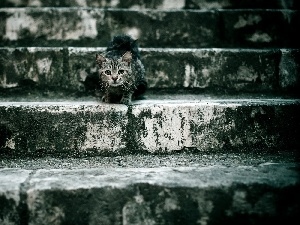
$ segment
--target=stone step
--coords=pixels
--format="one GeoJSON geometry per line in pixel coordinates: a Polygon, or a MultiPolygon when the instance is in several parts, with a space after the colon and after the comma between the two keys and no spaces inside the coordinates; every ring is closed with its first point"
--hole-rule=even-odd
{"type": "Polygon", "coordinates": [[[4,225],[15,224],[47,225],[52,224],[154,224],[205,224],[209,225],[224,224],[282,224],[288,221],[295,225],[299,214],[300,185],[299,178],[299,162],[294,155],[269,155],[227,154],[222,155],[195,154],[164,156],[152,156],[147,160],[147,156],[134,156],[133,165],[125,165],[128,158],[124,157],[110,159],[119,163],[112,167],[101,163],[104,158],[87,158],[83,160],[50,159],[40,160],[31,160],[31,166],[27,167],[21,162],[17,167],[0,168],[0,194],[1,200],[0,223],[4,225]],[[141,167],[137,165],[141,161],[147,161],[156,167],[141,167]],[[172,160],[173,166],[164,166],[172,160]],[[71,163],[74,167],[69,169],[71,163]],[[181,166],[182,163],[189,166],[181,166]]]}
{"type": "MultiPolygon", "coordinates": [[[[258,93],[271,92],[298,92],[300,85],[300,49],[220,49],[216,48],[204,49],[179,49],[141,48],[141,55],[146,71],[146,76],[150,90],[157,89],[184,90],[188,89],[197,90],[213,89],[240,92],[254,92],[258,93]]],[[[67,91],[68,94],[93,92],[97,85],[97,66],[95,62],[95,53],[104,51],[106,48],[81,48],[77,47],[55,48],[47,48],[32,47],[28,48],[0,48],[0,90],[3,96],[10,91],[14,93],[27,88],[40,88],[42,93],[48,88],[58,91],[67,91]]]]}
{"type": "Polygon", "coordinates": [[[242,9],[240,8],[249,9],[251,8],[254,9],[298,9],[300,8],[299,1],[295,0],[270,0],[266,1],[256,0],[241,0],[243,1],[237,0],[185,0],[185,8],[190,9],[222,9],[242,9]]]}
{"type": "Polygon", "coordinates": [[[159,154],[164,153],[180,152],[184,150],[191,151],[225,152],[230,151],[247,152],[256,151],[263,152],[299,149],[300,123],[300,99],[271,98],[238,96],[217,97],[197,95],[169,96],[158,95],[157,98],[148,95],[148,99],[135,101],[129,106],[118,104],[106,104],[93,99],[84,99],[80,101],[64,100],[56,103],[56,99],[40,102],[36,101],[32,102],[0,102],[0,135],[1,155],[20,158],[27,156],[43,157],[48,155],[59,156],[85,156],[132,154],[142,152],[159,154]]]}
{"type": "Polygon", "coordinates": [[[249,48],[299,48],[300,35],[296,28],[300,27],[300,12],[296,10],[266,10],[262,9],[226,10],[136,10],[70,7],[72,8],[0,8],[0,15],[3,19],[0,25],[0,46],[53,46],[80,46],[89,47],[106,46],[113,36],[122,33],[128,34],[138,39],[141,47],[169,47],[200,48],[204,47],[249,48]]]}
{"type": "Polygon", "coordinates": [[[166,0],[158,1],[154,0],[140,1],[116,0],[118,1],[104,0],[67,0],[28,0],[2,0],[0,3],[0,7],[96,7],[117,8],[140,9],[144,9],[148,8],[153,9],[215,9],[230,8],[234,9],[238,8],[245,8],[274,9],[300,9],[298,0],[270,0],[266,1],[256,0],[242,0],[244,1],[236,0],[166,0]]]}

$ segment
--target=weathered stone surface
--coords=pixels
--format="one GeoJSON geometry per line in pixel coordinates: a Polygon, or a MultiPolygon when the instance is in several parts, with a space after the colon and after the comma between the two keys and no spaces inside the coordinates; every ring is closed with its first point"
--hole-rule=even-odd
{"type": "Polygon", "coordinates": [[[295,148],[296,151],[282,151],[265,153],[259,152],[226,152],[222,153],[193,151],[184,151],[179,154],[175,152],[172,154],[145,154],[145,152],[141,152],[140,154],[127,154],[111,156],[75,157],[58,157],[48,156],[40,158],[33,157],[31,158],[22,158],[2,157],[0,163],[0,168],[14,168],[30,170],[47,169],[77,169],[106,168],[153,168],[176,167],[207,167],[216,166],[227,167],[229,166],[234,168],[242,166],[248,167],[271,163],[276,164],[285,164],[293,162],[297,162],[299,154],[295,148]]]}
{"type": "Polygon", "coordinates": [[[43,87],[51,87],[51,86],[63,88],[69,87],[69,78],[67,74],[64,74],[64,48],[43,48],[35,47],[33,48],[19,48],[15,49],[11,48],[1,48],[0,63],[0,87],[5,88],[23,87],[26,86],[33,87],[36,85],[43,87]]]}
{"type": "Polygon", "coordinates": [[[299,65],[300,59],[300,50],[296,50],[288,51],[282,50],[282,55],[281,60],[279,66],[279,85],[281,89],[287,89],[293,91],[297,93],[299,90],[300,84],[300,80],[298,75],[300,74],[300,63],[299,65]]]}
{"type": "Polygon", "coordinates": [[[215,88],[217,87],[227,89],[249,91],[258,91],[271,90],[277,85],[276,76],[277,70],[275,65],[277,65],[280,52],[273,50],[252,50],[220,49],[150,49],[142,52],[143,59],[150,88],[198,88],[202,89],[209,88],[215,88]]]}
{"type": "Polygon", "coordinates": [[[299,9],[299,5],[297,0],[270,0],[266,1],[256,0],[242,0],[244,1],[236,0],[186,0],[186,6],[184,7],[191,9],[224,9],[243,9],[241,8],[250,9],[299,9]]]}
{"type": "Polygon", "coordinates": [[[69,84],[76,90],[84,92],[93,91],[99,87],[99,78],[98,80],[99,75],[98,70],[99,68],[95,61],[96,54],[105,51],[105,48],[68,48],[68,72],[73,82],[69,84]]]}
{"type": "Polygon", "coordinates": [[[132,112],[133,116],[134,132],[138,146],[145,150],[152,152],[167,152],[173,150],[179,150],[185,148],[195,148],[199,150],[215,151],[216,149],[220,150],[229,151],[235,149],[242,151],[246,148],[251,149],[273,149],[279,146],[292,145],[296,148],[300,145],[297,137],[292,138],[286,127],[292,126],[291,130],[299,134],[300,131],[295,124],[299,122],[299,118],[294,113],[299,110],[299,106],[287,104],[276,100],[270,105],[268,101],[252,100],[243,101],[243,100],[233,101],[235,100],[221,101],[213,101],[183,102],[179,105],[175,103],[160,102],[159,104],[143,104],[133,107],[132,112]],[[283,140],[288,142],[283,144],[283,140]]]}
{"type": "Polygon", "coordinates": [[[141,9],[147,8],[156,9],[179,9],[184,8],[185,0],[150,0],[146,1],[140,0],[100,0],[102,1],[96,0],[28,0],[1,0],[0,7],[59,7],[95,7],[118,8],[141,9]]]}
{"type": "Polygon", "coordinates": [[[127,120],[127,107],[122,105],[114,105],[102,104],[95,102],[91,103],[69,102],[52,103],[46,102],[35,102],[31,103],[1,103],[0,112],[1,117],[0,122],[2,130],[5,128],[6,132],[1,134],[1,140],[5,140],[3,144],[2,148],[7,149],[8,154],[40,156],[50,154],[54,154],[66,153],[71,156],[75,152],[83,153],[86,151],[91,153],[99,151],[104,152],[109,151],[110,153],[125,148],[125,139],[127,120]]]}
{"type": "MultiPolygon", "coordinates": [[[[147,48],[141,48],[142,63],[143,61],[146,71],[146,77],[150,89],[157,88],[173,88],[180,90],[187,88],[192,89],[209,89],[220,88],[226,90],[232,90],[242,92],[258,92],[287,91],[299,88],[299,50],[295,49],[258,50],[244,49],[170,49],[147,48]]],[[[8,89],[14,87],[23,88],[30,87],[51,88],[59,91],[64,89],[73,93],[94,91],[98,83],[98,68],[95,62],[95,53],[104,51],[106,48],[78,48],[71,47],[67,48],[0,48],[0,88],[8,89]]]]}
{"type": "Polygon", "coordinates": [[[24,7],[28,6],[33,7],[105,7],[128,8],[141,9],[145,8],[158,9],[180,9],[184,8],[189,9],[208,9],[231,8],[256,8],[277,9],[285,8],[294,9],[299,8],[298,1],[296,0],[270,0],[266,1],[256,0],[242,0],[244,1],[236,0],[162,0],[150,0],[146,1],[138,0],[113,0],[115,1],[107,0],[67,0],[28,0],[1,0],[0,7],[24,7]]]}
{"type": "Polygon", "coordinates": [[[21,224],[22,217],[27,215],[22,213],[22,209],[26,204],[26,197],[22,193],[25,182],[29,177],[31,171],[29,170],[14,169],[14,168],[9,169],[1,168],[0,171],[0,224],[2,225],[21,224]]]}
{"type": "MultiPolygon", "coordinates": [[[[256,224],[263,224],[267,221],[276,224],[292,220],[298,217],[299,207],[299,163],[295,157],[284,154],[274,155],[233,154],[227,153],[223,155],[207,154],[174,155],[170,158],[163,156],[159,158],[151,158],[157,161],[154,168],[144,168],[145,164],[138,166],[141,156],[132,156],[137,165],[125,164],[117,168],[107,165],[98,165],[90,163],[88,159],[78,159],[79,170],[76,163],[68,169],[51,169],[66,163],[69,159],[51,159],[43,163],[47,169],[29,170],[22,164],[21,169],[11,168],[0,168],[0,189],[1,201],[0,222],[5,225],[12,224],[119,224],[143,224],[149,222],[156,224],[185,224],[194,224],[198,221],[203,221],[207,224],[241,223],[246,221],[250,221],[256,224]],[[181,160],[194,160],[196,156],[201,158],[195,165],[181,160]],[[171,160],[177,161],[171,167],[163,166],[171,160]]],[[[69,168],[67,164],[60,168],[69,168]]]]}
{"type": "Polygon", "coordinates": [[[299,35],[295,31],[295,27],[299,27],[299,12],[295,10],[224,10],[217,11],[213,10],[133,10],[90,8],[1,8],[0,14],[3,20],[0,24],[0,34],[1,46],[82,46],[89,47],[106,46],[113,35],[124,33],[129,34],[135,38],[139,39],[139,43],[143,47],[191,47],[195,48],[206,47],[259,47],[263,48],[270,47],[299,47],[299,35]]]}
{"type": "Polygon", "coordinates": [[[68,170],[38,170],[30,179],[27,191],[27,201],[29,212],[29,224],[74,224],[196,224],[200,221],[210,224],[219,224],[250,221],[256,224],[265,224],[265,221],[271,222],[288,221],[298,216],[299,198],[299,175],[297,171],[297,164],[267,163],[254,166],[222,167],[224,166],[161,168],[115,168],[68,170]]]}
{"type": "Polygon", "coordinates": [[[299,34],[296,34],[294,27],[299,26],[299,15],[298,11],[284,10],[274,10],[270,15],[268,10],[237,11],[235,10],[224,10],[221,14],[224,24],[223,30],[224,39],[228,41],[225,45],[230,46],[265,48],[265,47],[284,46],[288,46],[292,47],[293,45],[299,47],[296,40],[299,40],[299,34]]]}
{"type": "Polygon", "coordinates": [[[256,100],[246,99],[236,100],[232,99],[214,100],[177,100],[146,100],[136,101],[131,107],[115,104],[105,104],[98,102],[37,102],[33,103],[19,102],[8,102],[0,103],[0,127],[1,133],[0,140],[2,153],[18,157],[28,155],[39,157],[47,155],[79,155],[123,154],[129,152],[150,152],[160,153],[178,151],[191,148],[201,151],[213,151],[217,152],[232,151],[276,151],[280,149],[298,149],[300,144],[298,138],[300,133],[299,126],[300,105],[299,100],[269,99],[260,99],[256,100]]]}
{"type": "MultiPolygon", "coordinates": [[[[179,88],[177,89],[188,88],[202,89],[209,88],[222,88],[230,90],[243,91],[271,91],[279,87],[276,73],[278,73],[277,65],[279,65],[280,51],[276,50],[250,50],[218,49],[141,49],[142,60],[145,66],[147,79],[149,88],[179,88]]],[[[100,52],[104,50],[103,48],[69,48],[69,71],[72,78],[76,77],[84,85],[87,90],[95,88],[96,82],[90,82],[97,80],[97,66],[94,59],[96,52],[100,52]]],[[[286,58],[291,60],[291,63],[297,64],[294,58],[286,58]]],[[[288,52],[292,50],[285,50],[288,52]]]]}

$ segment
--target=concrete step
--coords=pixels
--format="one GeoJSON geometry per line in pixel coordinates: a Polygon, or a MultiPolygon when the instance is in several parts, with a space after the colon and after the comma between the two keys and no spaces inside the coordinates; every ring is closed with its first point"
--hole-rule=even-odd
{"type": "Polygon", "coordinates": [[[52,8],[0,8],[0,15],[3,19],[0,25],[0,46],[82,46],[89,47],[106,46],[112,36],[122,33],[129,34],[138,39],[141,47],[176,47],[193,48],[210,47],[271,48],[275,47],[284,48],[299,48],[300,35],[296,28],[300,26],[300,12],[296,10],[265,10],[261,9],[227,10],[137,10],[69,7],[71,8],[52,8]]]}
{"type": "Polygon", "coordinates": [[[158,1],[154,0],[142,1],[137,1],[119,0],[115,1],[107,0],[67,0],[69,1],[61,0],[17,0],[2,0],[0,3],[0,7],[97,7],[118,8],[141,9],[149,8],[154,9],[206,9],[235,8],[239,8],[280,9],[299,9],[299,5],[297,0],[270,0],[266,1],[254,0],[245,0],[241,1],[237,0],[173,0],[166,0],[158,1]]]}
{"type": "MultiPolygon", "coordinates": [[[[300,85],[300,49],[223,49],[213,48],[205,49],[141,48],[142,61],[145,66],[149,89],[163,89],[184,90],[188,89],[197,90],[218,89],[216,90],[234,91],[239,93],[248,92],[262,93],[267,92],[285,92],[289,93],[298,92],[300,85]]],[[[27,48],[5,48],[0,48],[0,90],[3,96],[9,92],[15,93],[21,90],[38,88],[45,92],[46,88],[58,91],[67,91],[68,94],[93,92],[97,86],[98,75],[95,60],[95,53],[104,51],[106,48],[80,48],[76,47],[56,48],[41,48],[37,47],[27,48]]]]}
{"type": "Polygon", "coordinates": [[[118,104],[106,104],[94,99],[63,100],[59,102],[52,98],[39,103],[35,98],[34,102],[23,101],[15,102],[0,102],[0,135],[1,155],[20,158],[27,156],[43,157],[47,155],[60,156],[86,156],[132,154],[141,152],[156,153],[162,153],[183,152],[181,150],[207,152],[226,152],[231,151],[246,152],[257,151],[261,152],[291,150],[299,149],[300,123],[300,99],[269,98],[248,96],[230,96],[216,97],[200,95],[185,95],[181,96],[171,95],[157,95],[156,98],[148,95],[148,99],[135,101],[129,106],[118,104]]]}
{"type": "Polygon", "coordinates": [[[203,154],[187,154],[183,155],[159,156],[136,155],[132,161],[125,156],[113,158],[109,158],[110,162],[118,162],[113,167],[101,162],[109,160],[104,158],[66,159],[59,159],[30,160],[29,167],[17,161],[19,168],[6,166],[0,169],[0,196],[1,200],[0,223],[4,225],[15,224],[47,225],[52,224],[154,224],[205,224],[209,225],[224,224],[281,224],[287,221],[291,224],[296,224],[299,213],[300,186],[299,177],[299,161],[295,155],[289,154],[266,155],[232,154],[215,155],[203,154]],[[150,163],[150,167],[141,167],[137,164],[141,161],[150,163]],[[133,165],[125,164],[133,161],[133,165]]]}

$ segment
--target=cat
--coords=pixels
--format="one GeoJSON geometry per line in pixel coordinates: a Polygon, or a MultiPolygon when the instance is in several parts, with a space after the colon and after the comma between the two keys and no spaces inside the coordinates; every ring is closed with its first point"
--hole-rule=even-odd
{"type": "Polygon", "coordinates": [[[119,103],[129,105],[135,99],[144,94],[147,88],[147,82],[145,78],[145,71],[144,66],[140,59],[140,54],[137,43],[138,42],[128,35],[116,35],[108,45],[106,51],[100,54],[96,54],[96,62],[99,67],[100,89],[103,95],[101,100],[106,103],[119,103]]]}

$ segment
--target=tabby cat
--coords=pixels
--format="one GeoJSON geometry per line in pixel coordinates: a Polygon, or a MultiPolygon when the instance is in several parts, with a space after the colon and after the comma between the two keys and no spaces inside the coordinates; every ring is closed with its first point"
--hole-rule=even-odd
{"type": "Polygon", "coordinates": [[[137,45],[136,40],[127,35],[120,35],[114,37],[107,47],[106,51],[100,54],[96,54],[96,62],[99,67],[100,87],[103,95],[102,97],[102,101],[108,103],[119,103],[128,105],[134,99],[142,95],[146,91],[147,87],[147,82],[145,78],[145,70],[143,65],[140,59],[139,50],[137,45]]]}

